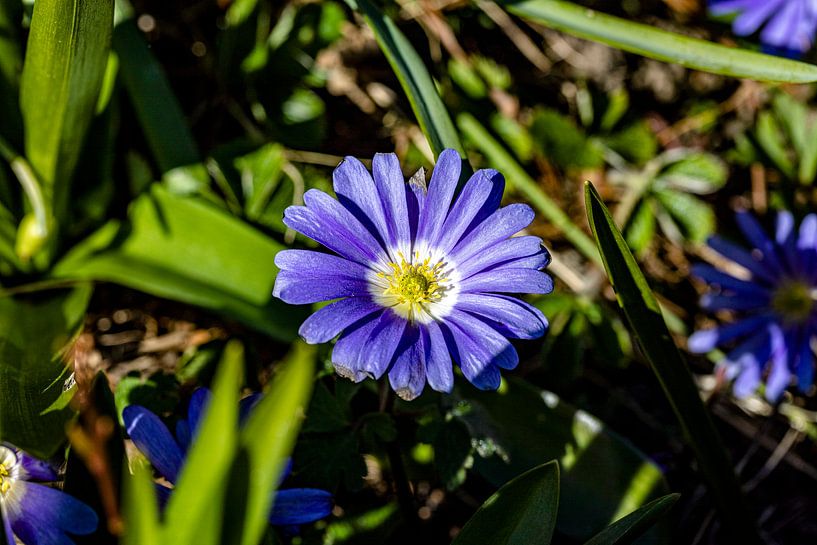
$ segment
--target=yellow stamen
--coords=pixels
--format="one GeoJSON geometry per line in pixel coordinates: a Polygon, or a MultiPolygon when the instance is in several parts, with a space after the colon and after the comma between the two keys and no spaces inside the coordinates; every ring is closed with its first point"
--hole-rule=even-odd
{"type": "Polygon", "coordinates": [[[9,472],[5,465],[5,464],[0,463],[0,492],[3,496],[10,490],[11,486],[11,481],[9,478],[9,472]]]}
{"type": "Polygon", "coordinates": [[[801,281],[794,280],[783,283],[777,288],[773,294],[771,304],[773,309],[777,311],[782,317],[788,321],[795,323],[802,323],[808,320],[811,316],[817,305],[817,296],[809,285],[801,281]]]}
{"type": "Polygon", "coordinates": [[[385,280],[387,284],[382,294],[383,298],[389,301],[391,306],[401,314],[411,320],[416,316],[417,311],[441,299],[447,289],[443,284],[448,280],[443,270],[445,264],[441,261],[432,265],[430,257],[421,261],[419,253],[415,252],[413,263],[406,260],[402,253],[397,253],[400,259],[399,263],[392,262],[388,264],[392,271],[377,273],[377,276],[385,280]]]}

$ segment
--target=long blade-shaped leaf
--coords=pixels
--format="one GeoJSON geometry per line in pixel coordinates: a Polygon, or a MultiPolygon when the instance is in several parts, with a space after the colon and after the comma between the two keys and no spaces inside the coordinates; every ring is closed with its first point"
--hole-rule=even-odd
{"type": "Polygon", "coordinates": [[[155,490],[150,473],[146,467],[137,464],[132,475],[125,475],[124,482],[124,498],[123,502],[125,522],[125,530],[122,540],[123,545],[160,545],[160,529],[159,514],[155,490]]]}
{"type": "Polygon", "coordinates": [[[453,541],[452,545],[479,545],[489,543],[493,545],[549,545],[555,528],[559,498],[559,467],[555,460],[528,471],[508,482],[484,503],[453,541]]]}
{"type": "Polygon", "coordinates": [[[817,81],[817,66],[736,48],[732,48],[666,31],[644,24],[629,21],[592,10],[569,2],[557,0],[498,0],[511,12],[521,17],[576,36],[604,43],[613,47],[662,61],[679,64],[686,67],[733,77],[754,79],[762,81],[800,83],[817,81]]]}
{"type": "Polygon", "coordinates": [[[113,47],[120,59],[120,72],[124,86],[132,103],[148,143],[159,167],[163,173],[177,167],[200,162],[200,154],[181,108],[159,63],[152,55],[133,18],[129,4],[124,0],[118,0],[117,5],[117,23],[113,35],[113,47]]]}
{"type": "Polygon", "coordinates": [[[14,1],[1,1],[0,6],[0,110],[3,114],[0,118],[0,135],[10,141],[16,146],[20,146],[22,142],[22,121],[18,103],[19,82],[22,65],[22,55],[19,39],[19,28],[22,17],[22,3],[14,1]]]}
{"type": "Polygon", "coordinates": [[[241,433],[240,445],[247,453],[250,477],[247,491],[247,511],[241,543],[245,545],[253,545],[259,541],[266,526],[273,500],[271,492],[279,481],[287,459],[294,447],[302,416],[309,401],[313,380],[316,351],[313,347],[298,341],[293,347],[281,372],[267,392],[264,398],[253,411],[241,433]]]}
{"type": "Polygon", "coordinates": [[[640,508],[612,524],[588,541],[585,545],[628,545],[640,537],[660,519],[676,503],[680,496],[679,494],[670,494],[657,499],[640,508]]]}
{"type": "Polygon", "coordinates": [[[667,397],[698,460],[701,471],[708,483],[711,493],[724,521],[739,541],[749,543],[757,542],[757,536],[738,484],[731,462],[718,433],[703,404],[691,375],[666,326],[657,301],[611,215],[593,186],[588,182],[585,188],[585,199],[588,218],[603,258],[604,264],[620,305],[667,397]]]}
{"type": "Polygon", "coordinates": [[[71,414],[70,410],[45,411],[62,396],[67,372],[63,357],[70,342],[81,328],[91,290],[87,284],[72,290],[53,290],[22,297],[0,296],[0,420],[1,440],[8,441],[38,456],[46,458],[52,455],[64,439],[64,427],[71,414]]]}
{"type": "Polygon", "coordinates": [[[163,530],[163,542],[169,544],[218,545],[224,510],[224,497],[228,484],[228,475],[238,446],[239,408],[238,397],[243,375],[243,346],[236,341],[231,341],[226,347],[215,378],[212,396],[205,409],[202,421],[192,444],[178,481],[168,503],[163,530]]]}
{"type": "Polygon", "coordinates": [[[361,13],[373,31],[381,49],[387,58],[407,95],[421,128],[428,139],[434,153],[438,155],[445,148],[455,149],[465,158],[465,152],[453,123],[440,97],[436,87],[425,65],[411,44],[391,19],[382,13],[367,0],[347,0],[347,4],[361,13]]]}
{"type": "Polygon", "coordinates": [[[113,22],[113,0],[38,0],[34,8],[21,83],[20,97],[25,131],[25,148],[26,156],[42,182],[46,200],[57,219],[67,210],[69,182],[80,153],[86,132],[93,117],[107,62],[113,22]]]}

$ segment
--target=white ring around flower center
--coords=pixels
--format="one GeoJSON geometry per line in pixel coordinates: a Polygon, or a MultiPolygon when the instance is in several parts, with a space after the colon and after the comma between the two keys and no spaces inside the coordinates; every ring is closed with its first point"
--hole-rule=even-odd
{"type": "Polygon", "coordinates": [[[6,495],[11,489],[14,483],[19,478],[19,466],[18,459],[14,451],[4,446],[0,445],[0,498],[6,495]]]}
{"type": "Polygon", "coordinates": [[[372,265],[372,270],[367,279],[369,283],[369,290],[375,302],[384,307],[389,308],[403,318],[411,322],[428,323],[435,320],[440,320],[450,313],[457,299],[461,277],[454,264],[444,258],[440,252],[433,250],[417,251],[405,256],[400,250],[391,252],[395,260],[385,265],[379,263],[372,265]]]}

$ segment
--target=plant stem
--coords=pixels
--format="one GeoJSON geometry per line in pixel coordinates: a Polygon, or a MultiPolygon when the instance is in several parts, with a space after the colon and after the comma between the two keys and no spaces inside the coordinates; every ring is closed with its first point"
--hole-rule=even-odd
{"type": "MultiPolygon", "coordinates": [[[[403,517],[409,526],[414,526],[417,521],[417,512],[410,482],[407,475],[398,440],[396,438],[385,444],[392,475],[394,488],[403,517]]],[[[380,396],[381,400],[380,411],[394,416],[394,408],[395,394],[386,381],[380,383],[380,396]]]]}

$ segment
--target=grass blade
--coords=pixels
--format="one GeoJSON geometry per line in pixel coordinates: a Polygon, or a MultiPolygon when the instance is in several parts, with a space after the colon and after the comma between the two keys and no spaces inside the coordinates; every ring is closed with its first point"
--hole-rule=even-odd
{"type": "Polygon", "coordinates": [[[594,187],[588,181],[585,187],[585,200],[588,218],[599,247],[610,280],[616,291],[618,301],[678,419],[688,442],[695,454],[704,477],[725,524],[737,540],[743,543],[755,543],[759,538],[751,521],[755,519],[749,514],[729,457],[709,415],[700,398],[698,390],[687,367],[668,330],[657,301],[613,219],[594,187]]]}
{"type": "Polygon", "coordinates": [[[346,0],[349,5],[360,12],[373,31],[379,45],[395,72],[410,102],[421,128],[428,139],[432,149],[437,156],[444,148],[451,148],[458,151],[465,158],[465,152],[453,123],[430,75],[425,65],[411,44],[391,19],[383,14],[367,0],[346,0]]]}
{"type": "Polygon", "coordinates": [[[727,76],[773,82],[804,83],[817,81],[817,66],[792,60],[741,49],[724,46],[700,39],[688,37],[602,13],[569,2],[557,0],[499,0],[500,4],[518,16],[556,29],[575,36],[600,42],[618,49],[666,62],[679,64],[685,67],[727,76]]]}
{"type": "Polygon", "coordinates": [[[680,497],[680,494],[670,494],[657,499],[640,508],[612,524],[588,541],[584,545],[628,545],[639,538],[670,510],[680,497]]]}

